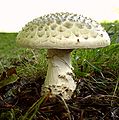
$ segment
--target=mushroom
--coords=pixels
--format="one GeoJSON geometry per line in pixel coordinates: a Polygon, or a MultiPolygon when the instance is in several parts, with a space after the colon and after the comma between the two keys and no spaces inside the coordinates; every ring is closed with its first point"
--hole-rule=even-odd
{"type": "Polygon", "coordinates": [[[100,24],[90,18],[85,17],[81,15],[65,12],[67,13],[60,13],[50,14],[39,17],[30,22],[22,29],[17,36],[17,43],[24,47],[33,48],[35,49],[46,48],[48,49],[47,55],[48,61],[48,68],[46,78],[41,90],[41,95],[47,94],[50,90],[51,96],[60,94],[61,95],[62,95],[64,99],[70,99],[73,93],[76,88],[76,84],[74,80],[74,76],[73,69],[71,62],[70,53],[71,53],[73,49],[84,48],[96,48],[108,46],[110,43],[110,39],[107,33],[100,24]]]}

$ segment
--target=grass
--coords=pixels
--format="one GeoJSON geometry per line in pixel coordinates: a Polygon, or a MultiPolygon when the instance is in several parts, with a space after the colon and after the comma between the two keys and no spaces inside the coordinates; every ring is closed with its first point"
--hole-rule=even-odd
{"type": "Polygon", "coordinates": [[[22,48],[17,45],[16,44],[15,37],[16,39],[17,33],[0,33],[0,72],[1,72],[6,68],[15,67],[13,66],[17,67],[17,71],[20,76],[20,73],[22,77],[23,74],[21,73],[26,73],[23,75],[27,76],[25,75],[32,75],[38,71],[36,70],[40,71],[42,69],[43,73],[45,71],[46,73],[46,69],[45,68],[47,67],[46,62],[46,50],[36,50],[34,53],[34,50],[30,49],[22,48]]]}
{"type": "MultiPolygon", "coordinates": [[[[49,114],[47,112],[43,114],[41,109],[41,113],[37,111],[40,109],[39,106],[44,102],[45,98],[41,98],[39,102],[39,95],[33,96],[27,95],[35,90],[38,92],[36,88],[40,84],[36,83],[39,79],[44,79],[46,74],[47,68],[47,63],[46,56],[47,54],[45,49],[37,50],[22,48],[16,45],[15,39],[18,33],[0,33],[0,107],[1,105],[0,112],[0,119],[6,119],[13,120],[17,119],[21,120],[33,119],[37,119],[35,115],[41,114],[45,116],[43,120],[46,118],[48,119],[49,114]],[[31,102],[28,101],[28,106],[23,105],[27,107],[25,108],[20,104],[25,104],[26,99],[29,99],[32,98],[31,102]],[[15,98],[20,93],[20,97],[18,101],[14,102],[11,97],[15,98]],[[21,101],[25,100],[24,103],[18,102],[21,101]],[[27,88],[26,86],[29,86],[29,83],[31,87],[27,88]],[[35,88],[34,86],[34,80],[35,82],[35,88]]],[[[97,98],[101,100],[102,99],[107,99],[111,102],[108,103],[111,107],[114,106],[114,98],[119,97],[119,86],[118,88],[119,82],[119,45],[118,41],[119,37],[119,22],[117,21],[110,23],[101,23],[105,28],[109,34],[111,38],[111,45],[105,48],[93,49],[80,49],[72,51],[72,62],[77,81],[83,79],[83,82],[79,82],[78,88],[76,91],[77,96],[85,100],[93,99],[96,103],[97,98]],[[96,97],[90,97],[86,98],[86,95],[96,95],[96,97]],[[97,96],[97,94],[103,94],[107,97],[97,96]],[[78,90],[82,92],[80,94],[78,90]]],[[[78,100],[74,97],[76,99],[77,103],[72,103],[76,106],[71,105],[71,103],[67,103],[72,113],[76,116],[71,110],[77,110],[79,105],[77,104],[80,100],[78,100]]],[[[61,102],[57,105],[64,103],[63,100],[57,100],[61,102]]],[[[84,106],[86,106],[82,103],[85,111],[88,110],[84,106]]],[[[65,103],[65,108],[63,110],[67,108],[67,106],[65,103]]],[[[119,106],[119,102],[115,102],[119,106]]],[[[90,117],[89,114],[86,116],[90,117]]],[[[71,119],[71,115],[69,118],[71,119]]],[[[37,88],[40,89],[40,87],[37,88]]]]}

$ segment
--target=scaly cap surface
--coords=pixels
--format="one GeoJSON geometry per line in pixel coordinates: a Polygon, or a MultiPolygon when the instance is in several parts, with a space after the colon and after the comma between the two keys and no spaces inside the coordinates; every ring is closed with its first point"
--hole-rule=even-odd
{"type": "Polygon", "coordinates": [[[35,19],[27,24],[19,33],[17,37],[17,43],[24,47],[34,48],[38,48],[59,49],[67,49],[86,48],[93,48],[104,47],[110,44],[110,39],[107,33],[100,24],[93,20],[84,16],[66,12],[67,13],[58,13],[45,15],[35,19]]]}

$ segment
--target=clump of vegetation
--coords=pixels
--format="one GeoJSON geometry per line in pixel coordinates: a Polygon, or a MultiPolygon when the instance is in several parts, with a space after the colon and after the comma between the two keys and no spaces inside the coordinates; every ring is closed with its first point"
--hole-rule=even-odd
{"type": "Polygon", "coordinates": [[[77,50],[72,52],[72,61],[74,69],[75,76],[75,80],[77,83],[77,87],[75,92],[71,100],[65,101],[61,96],[57,96],[53,98],[49,98],[50,93],[48,95],[41,97],[40,92],[41,86],[44,81],[47,69],[46,51],[45,49],[37,50],[22,48],[16,45],[15,40],[17,33],[0,33],[0,119],[3,120],[40,120],[47,120],[45,119],[54,120],[76,120],[80,119],[81,120],[85,119],[90,120],[94,119],[101,120],[107,119],[108,120],[115,119],[119,119],[119,58],[119,22],[117,21],[110,23],[104,22],[102,24],[109,34],[111,39],[111,45],[105,48],[94,49],[86,50],[87,49],[81,50],[77,50]]]}

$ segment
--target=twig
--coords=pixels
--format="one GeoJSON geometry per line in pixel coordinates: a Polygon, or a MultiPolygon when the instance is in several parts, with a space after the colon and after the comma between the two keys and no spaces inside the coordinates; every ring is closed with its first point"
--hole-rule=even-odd
{"type": "Polygon", "coordinates": [[[67,104],[62,96],[58,95],[57,96],[59,99],[60,97],[59,101],[61,99],[63,103],[64,103],[66,110],[68,113],[69,120],[71,120],[71,117],[69,109],[67,104]]]}

